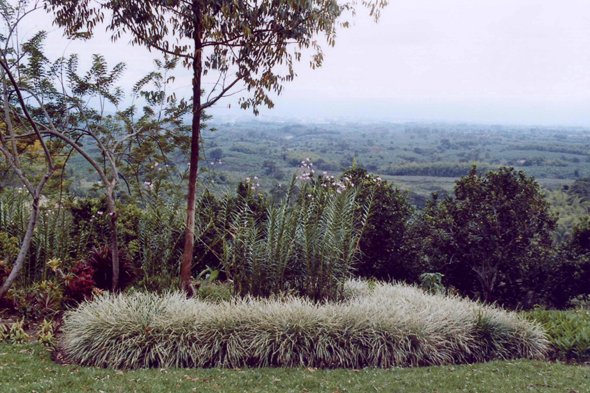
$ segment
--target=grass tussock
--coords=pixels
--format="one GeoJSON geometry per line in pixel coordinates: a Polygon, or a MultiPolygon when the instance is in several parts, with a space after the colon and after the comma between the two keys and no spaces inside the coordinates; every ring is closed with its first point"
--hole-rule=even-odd
{"type": "Polygon", "coordinates": [[[64,326],[63,346],[71,361],[90,366],[125,368],[164,367],[265,367],[269,366],[339,368],[418,366],[481,362],[497,359],[523,358],[540,359],[545,356],[548,343],[544,333],[539,326],[518,315],[458,298],[426,294],[414,287],[381,283],[371,284],[360,281],[351,281],[346,286],[348,300],[338,303],[317,304],[301,298],[263,299],[250,298],[215,304],[186,298],[180,293],[163,294],[143,293],[113,295],[106,294],[67,313],[64,326]]]}

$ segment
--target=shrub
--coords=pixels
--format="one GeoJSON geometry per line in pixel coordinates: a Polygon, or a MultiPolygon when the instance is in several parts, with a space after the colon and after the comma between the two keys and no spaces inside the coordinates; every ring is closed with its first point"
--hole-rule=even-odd
{"type": "MultiPolygon", "coordinates": [[[[92,276],[96,284],[96,287],[102,290],[110,290],[112,285],[112,254],[111,247],[106,245],[101,248],[93,247],[91,252],[86,262],[87,266],[93,271],[92,276]]],[[[119,261],[120,275],[118,285],[118,289],[122,290],[129,286],[132,283],[136,276],[130,261],[124,249],[120,248],[119,251],[119,261]]]]}
{"type": "Polygon", "coordinates": [[[294,176],[287,194],[279,206],[269,205],[264,220],[257,218],[258,213],[246,198],[237,201],[233,209],[228,198],[223,202],[226,213],[224,227],[227,231],[222,240],[221,262],[227,277],[233,281],[234,293],[241,295],[265,296],[276,295],[282,292],[291,292],[317,300],[335,299],[341,296],[343,284],[350,274],[359,252],[359,243],[371,208],[374,192],[369,192],[364,201],[359,202],[360,186],[355,186],[347,176],[341,181],[321,176],[316,182],[312,171],[302,174],[299,178],[310,183],[303,185],[301,192],[296,198],[296,203],[292,205],[296,181],[294,176]]]}
{"type": "MultiPolygon", "coordinates": [[[[112,259],[111,248],[107,245],[99,249],[93,247],[88,259],[76,262],[75,267],[71,269],[70,274],[65,276],[65,293],[66,297],[76,302],[90,298],[95,288],[105,291],[111,290],[112,276],[112,259]]],[[[122,290],[128,287],[133,281],[135,277],[135,273],[128,257],[124,250],[120,248],[119,252],[120,274],[119,285],[118,289],[122,290]]]]}
{"type": "Polygon", "coordinates": [[[77,261],[75,267],[71,269],[70,274],[66,275],[64,279],[64,294],[66,298],[75,302],[79,302],[88,298],[91,297],[93,289],[97,286],[93,278],[93,271],[89,266],[86,261],[77,261]]]}
{"type": "Polygon", "coordinates": [[[231,286],[227,283],[204,281],[197,281],[198,289],[197,294],[198,298],[205,301],[217,303],[223,301],[228,301],[232,299],[232,290],[231,286]]]}
{"type": "Polygon", "coordinates": [[[456,182],[454,198],[448,197],[438,203],[433,199],[414,222],[416,234],[422,248],[422,259],[430,271],[444,273],[446,285],[452,285],[467,294],[477,297],[488,303],[496,301],[509,306],[531,306],[526,298],[530,273],[536,266],[544,263],[550,253],[552,243],[551,236],[556,220],[549,210],[549,205],[535,180],[521,171],[517,172],[512,168],[501,167],[497,171],[489,171],[483,176],[474,165],[471,172],[456,182]]]}
{"type": "Polygon", "coordinates": [[[55,282],[47,281],[42,281],[21,289],[12,289],[10,293],[13,302],[14,308],[23,318],[35,320],[48,317],[51,318],[55,317],[62,309],[63,291],[62,287],[55,282]]]}
{"type": "Polygon", "coordinates": [[[546,330],[550,341],[553,354],[556,358],[580,361],[586,361],[590,359],[590,311],[581,309],[562,311],[537,309],[526,314],[532,319],[542,324],[546,330]]]}
{"type": "Polygon", "coordinates": [[[11,327],[9,331],[9,339],[12,344],[24,344],[30,340],[30,336],[25,332],[24,325],[24,319],[22,320],[13,322],[11,327]]]}
{"type": "Polygon", "coordinates": [[[362,185],[357,199],[360,209],[371,198],[373,199],[369,217],[359,243],[360,251],[358,260],[354,267],[356,275],[364,277],[374,277],[378,279],[388,279],[410,281],[415,279],[413,260],[407,248],[408,243],[407,234],[409,220],[413,214],[413,210],[409,202],[409,194],[377,176],[370,174],[363,168],[359,166],[353,166],[342,175],[350,178],[355,185],[362,185]]]}
{"type": "Polygon", "coordinates": [[[439,365],[516,358],[542,359],[547,351],[547,340],[539,326],[516,314],[455,297],[425,294],[419,289],[410,286],[354,281],[347,283],[345,293],[349,296],[344,302],[319,304],[302,298],[288,296],[268,299],[247,298],[214,304],[187,297],[181,293],[156,294],[152,293],[104,294],[93,301],[83,303],[78,309],[67,312],[63,329],[64,350],[71,361],[88,366],[127,368],[154,367],[233,367],[254,366],[349,368],[439,365]]]}

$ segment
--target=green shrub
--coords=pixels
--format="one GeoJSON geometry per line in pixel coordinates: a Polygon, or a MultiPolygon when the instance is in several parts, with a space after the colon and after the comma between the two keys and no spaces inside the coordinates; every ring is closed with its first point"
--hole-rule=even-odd
{"type": "Polygon", "coordinates": [[[30,340],[30,336],[25,332],[24,325],[24,319],[22,320],[13,322],[10,329],[9,334],[9,339],[11,343],[16,344],[24,344],[30,340]]]}
{"type": "Polygon", "coordinates": [[[230,301],[232,298],[232,289],[229,283],[211,282],[206,280],[204,281],[197,281],[198,289],[197,294],[198,298],[205,301],[217,303],[223,301],[230,301]]]}
{"type": "Polygon", "coordinates": [[[353,281],[346,284],[347,299],[341,302],[320,304],[301,298],[288,296],[265,299],[246,298],[214,304],[194,299],[187,299],[183,293],[156,294],[152,293],[105,294],[65,314],[63,344],[70,361],[89,366],[125,368],[158,367],[265,367],[269,366],[341,368],[417,366],[480,362],[496,359],[525,358],[542,359],[547,351],[547,340],[539,326],[516,314],[455,297],[425,294],[419,289],[410,286],[353,281]]]}
{"type": "Polygon", "coordinates": [[[11,289],[9,295],[12,299],[15,311],[22,317],[27,319],[36,320],[47,317],[52,318],[56,316],[62,309],[63,293],[63,289],[57,282],[47,281],[41,281],[21,289],[11,289]]]}
{"type": "Polygon", "coordinates": [[[590,311],[581,309],[563,311],[538,309],[527,313],[530,318],[542,324],[546,330],[555,356],[561,359],[570,359],[580,361],[586,361],[590,359],[590,311]]]}

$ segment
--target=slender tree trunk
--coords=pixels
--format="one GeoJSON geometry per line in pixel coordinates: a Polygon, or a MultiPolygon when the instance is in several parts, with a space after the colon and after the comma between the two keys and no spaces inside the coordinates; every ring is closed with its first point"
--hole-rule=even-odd
{"type": "Polygon", "coordinates": [[[39,198],[37,195],[33,200],[32,212],[28,224],[26,232],[21,245],[20,250],[15,263],[8,277],[5,281],[0,289],[0,299],[2,299],[16,279],[24,264],[25,259],[29,249],[38,218],[39,204],[39,198]]]}
{"type": "Polygon", "coordinates": [[[193,64],[193,111],[189,176],[189,181],[187,197],[187,225],[185,235],[185,241],[183,257],[181,268],[181,289],[190,293],[191,283],[191,274],[194,244],[195,207],[200,144],[201,108],[201,85],[202,63],[201,32],[201,13],[199,2],[195,0],[192,7],[194,16],[194,34],[195,52],[193,64]]]}
{"type": "Polygon", "coordinates": [[[115,209],[115,205],[113,193],[113,189],[108,185],[106,193],[107,211],[109,223],[111,230],[111,245],[112,267],[112,291],[115,292],[119,286],[120,267],[119,260],[119,254],[117,230],[117,221],[118,215],[115,209]]]}

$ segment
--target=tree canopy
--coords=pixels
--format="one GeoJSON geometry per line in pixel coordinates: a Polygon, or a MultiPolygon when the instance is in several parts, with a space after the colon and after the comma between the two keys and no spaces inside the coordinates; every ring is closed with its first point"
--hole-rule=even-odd
{"type": "Polygon", "coordinates": [[[505,167],[481,175],[474,166],[469,174],[456,182],[454,198],[449,196],[437,204],[435,199],[423,211],[420,222],[426,230],[424,245],[427,250],[426,257],[433,268],[444,273],[451,284],[463,290],[478,293],[484,301],[497,300],[499,288],[509,290],[525,273],[528,263],[538,263],[544,250],[549,250],[552,242],[551,235],[556,220],[549,211],[549,206],[534,179],[526,176],[524,172],[505,167]]]}
{"type": "MultiPolygon", "coordinates": [[[[110,0],[102,2],[89,0],[45,0],[46,7],[55,13],[55,22],[66,29],[66,34],[72,37],[89,38],[95,27],[106,20],[106,28],[112,32],[112,39],[116,40],[126,33],[131,34],[131,43],[139,45],[181,58],[184,66],[193,70],[193,109],[191,154],[187,200],[187,225],[181,284],[182,289],[189,289],[195,236],[195,209],[200,143],[201,111],[215,104],[223,97],[231,93],[235,87],[243,87],[248,93],[241,96],[239,102],[242,109],[252,108],[256,114],[260,105],[273,106],[269,93],[281,94],[283,83],[294,79],[293,62],[301,60],[304,48],[314,49],[309,63],[313,69],[322,65],[323,53],[316,39],[318,35],[325,35],[328,45],[334,45],[338,21],[345,10],[355,11],[350,3],[340,4],[335,0],[286,1],[282,0],[266,0],[260,1],[240,0],[110,0]],[[215,81],[202,100],[203,85],[202,77],[214,73],[215,81]]],[[[362,1],[376,19],[379,14],[379,9],[387,4],[385,0],[362,1]]],[[[348,26],[348,22],[341,22],[340,26],[348,26]]]]}

